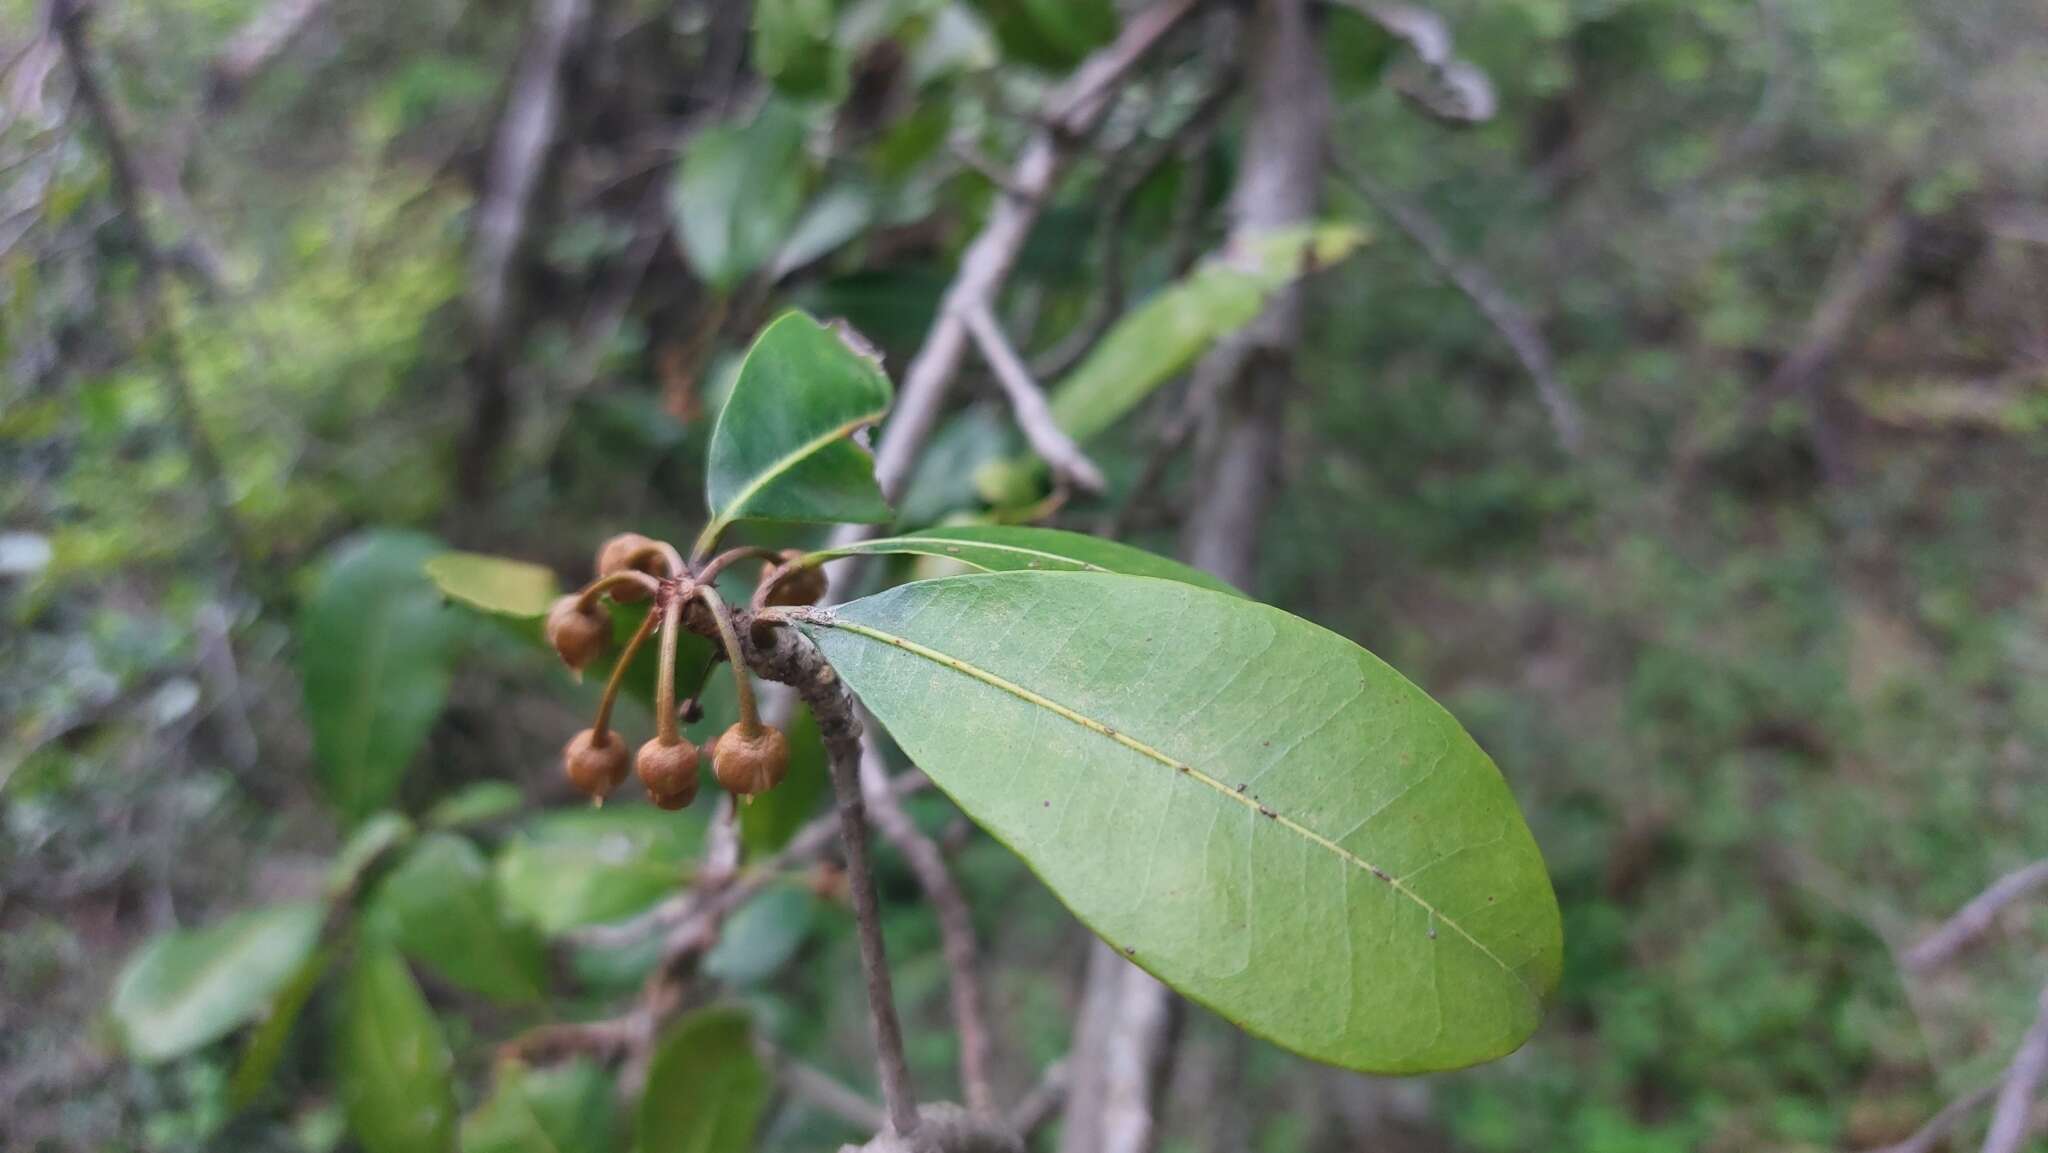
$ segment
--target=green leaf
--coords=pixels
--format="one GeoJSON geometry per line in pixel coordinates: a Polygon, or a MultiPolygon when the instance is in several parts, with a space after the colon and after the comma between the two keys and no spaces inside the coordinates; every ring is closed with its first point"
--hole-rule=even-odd
{"type": "Polygon", "coordinates": [[[882,538],[811,554],[806,560],[818,561],[853,554],[911,554],[944,558],[979,571],[1035,570],[1069,572],[1111,572],[1173,580],[1239,596],[1237,590],[1206,572],[1116,541],[1082,534],[1038,527],[977,524],[962,524],[933,528],[896,537],[882,538]]]}
{"type": "Polygon", "coordinates": [[[872,221],[875,214],[874,197],[864,188],[851,184],[839,184],[823,192],[806,210],[778,252],[770,271],[771,279],[778,279],[830,254],[858,237],[872,221]]]}
{"type": "Polygon", "coordinates": [[[579,926],[621,919],[642,911],[674,891],[684,879],[701,839],[703,805],[677,815],[644,806],[613,805],[602,809],[567,810],[541,816],[508,841],[499,854],[495,872],[503,902],[551,936],[579,926]]]}
{"type": "Polygon", "coordinates": [[[1355,226],[1331,224],[1279,231],[1254,238],[1234,251],[1208,261],[1182,280],[1158,292],[1117,322],[1086,359],[1051,391],[1048,399],[1056,423],[1078,441],[1099,435],[1162,384],[1176,376],[1217,341],[1256,319],[1271,294],[1305,273],[1340,260],[1365,241],[1365,234],[1355,226]]]}
{"type": "Polygon", "coordinates": [[[365,1153],[451,1153],[455,1145],[457,1118],[450,1052],[439,1024],[402,959],[389,948],[368,946],[359,954],[346,982],[336,1032],[336,1066],[340,1098],[350,1129],[365,1153]]]}
{"type": "Polygon", "coordinates": [[[427,559],[423,570],[444,595],[484,613],[524,620],[543,618],[561,591],[553,571],[542,566],[502,557],[466,552],[445,552],[427,559]]]}
{"type": "Polygon", "coordinates": [[[636,1122],[636,1153],[749,1153],[769,1098],[770,1080],[754,1052],[746,1013],[730,1008],[710,1008],[685,1016],[667,1033],[652,1059],[636,1122]]]}
{"type": "Polygon", "coordinates": [[[410,840],[417,829],[410,819],[399,813],[382,811],[372,815],[357,826],[344,843],[329,868],[328,881],[329,893],[338,896],[358,887],[367,872],[381,864],[394,850],[410,840]]]}
{"type": "Polygon", "coordinates": [[[247,1108],[269,1084],[286,1050],[293,1028],[326,971],[329,959],[325,952],[314,951],[277,995],[269,1014],[252,1034],[237,1063],[229,1085],[230,1107],[237,1111],[247,1108]]]}
{"type": "Polygon", "coordinates": [[[617,1123],[612,1082],[598,1066],[583,1058],[546,1068],[532,1069],[514,1061],[498,1065],[493,1095],[463,1121],[460,1134],[460,1153],[610,1153],[617,1148],[615,1134],[617,1123]]]}
{"type": "Polygon", "coordinates": [[[486,780],[474,783],[443,799],[430,809],[424,819],[428,825],[440,828],[460,828],[489,823],[517,813],[524,803],[524,795],[517,786],[505,781],[486,780]]]}
{"type": "Polygon", "coordinates": [[[1064,72],[1079,64],[1089,52],[1113,39],[1119,27],[1113,0],[976,0],[975,6],[984,14],[993,28],[1007,58],[1042,69],[1064,72]]]}
{"type": "Polygon", "coordinates": [[[837,23],[834,0],[757,0],[754,6],[753,61],[758,71],[784,94],[801,99],[831,97],[843,86],[845,68],[836,37],[837,23]]]}
{"type": "Polygon", "coordinates": [[[718,124],[696,133],[684,148],[672,190],[669,209],[694,270],[720,292],[728,292],[774,257],[789,235],[804,206],[810,171],[804,149],[807,127],[803,115],[787,105],[771,99],[747,124],[718,124]]]}
{"type": "Polygon", "coordinates": [[[427,835],[383,878],[364,910],[365,930],[393,944],[409,957],[457,986],[504,1002],[538,1001],[544,990],[545,960],[540,940],[526,925],[510,923],[502,912],[489,863],[471,842],[454,834],[442,832],[427,835]]]}
{"type": "Polygon", "coordinates": [[[353,823],[389,804],[446,700],[454,632],[438,591],[423,573],[423,564],[441,548],[430,538],[408,533],[376,532],[356,536],[333,552],[322,566],[299,618],[300,669],[320,781],[330,801],[353,823]]]}
{"type": "Polygon", "coordinates": [[[274,906],[239,914],[204,929],[166,933],[153,939],[129,960],[114,984],[111,1012],[124,1048],[138,1061],[157,1062],[177,1057],[214,1042],[267,1010],[316,948],[326,908],[315,901],[274,906]]]}
{"type": "Polygon", "coordinates": [[[772,885],[738,910],[725,925],[716,945],[704,956],[703,972],[720,980],[737,985],[757,983],[774,975],[791,959],[808,936],[816,918],[818,899],[810,891],[791,885],[772,885]]]}
{"type": "Polygon", "coordinates": [[[795,311],[784,313],[761,332],[750,349],[715,429],[707,457],[707,489],[712,517],[699,539],[697,552],[707,552],[730,523],[743,519],[828,522],[879,523],[891,516],[875,480],[871,456],[849,438],[858,429],[879,420],[891,401],[891,385],[874,357],[854,345],[860,339],[795,311]]]}
{"type": "Polygon", "coordinates": [[[1174,582],[1110,574],[974,574],[898,587],[802,623],[832,665],[910,756],[970,816],[1018,853],[1087,925],[1165,982],[1258,1035],[1317,1060],[1377,1073],[1412,1073],[1461,1067],[1508,1054],[1532,1033],[1560,973],[1560,914],[1536,846],[1495,766],[1448,713],[1396,672],[1348,640],[1266,605],[1174,582]]]}

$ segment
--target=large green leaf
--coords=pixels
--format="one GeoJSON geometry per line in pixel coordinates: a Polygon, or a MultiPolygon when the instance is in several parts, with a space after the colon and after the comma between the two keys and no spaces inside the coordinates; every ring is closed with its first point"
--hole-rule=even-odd
{"type": "Polygon", "coordinates": [[[538,1001],[544,990],[545,960],[541,943],[528,925],[509,921],[502,912],[490,865],[473,843],[458,835],[442,832],[424,836],[380,882],[364,911],[365,929],[397,946],[406,955],[453,984],[504,1002],[538,1001]]]}
{"type": "Polygon", "coordinates": [[[505,904],[551,935],[579,926],[633,916],[674,891],[684,881],[701,839],[703,804],[677,815],[643,805],[621,805],[555,812],[533,820],[501,849],[496,865],[498,887],[505,904]]]}
{"type": "Polygon", "coordinates": [[[339,547],[322,566],[300,615],[298,634],[300,669],[320,781],[329,799],[353,822],[388,804],[442,708],[448,689],[454,630],[439,593],[423,573],[423,564],[442,549],[430,538],[411,533],[375,532],[357,536],[339,547]]]}
{"type": "Polygon", "coordinates": [[[1511,1052],[1533,1031],[1560,973],[1560,914],[1536,846],[1495,766],[1448,713],[1396,672],[1350,641],[1268,606],[1175,582],[1110,574],[974,574],[904,586],[846,605],[801,626],[893,737],[967,813],[1022,856],[1085,923],[1164,981],[1262,1037],[1316,1059],[1372,1072],[1410,1073],[1466,1066],[1511,1052]]]}
{"type": "Polygon", "coordinates": [[[1028,526],[963,524],[937,527],[895,537],[877,539],[811,554],[814,561],[855,554],[911,554],[944,558],[979,571],[1036,570],[1066,572],[1112,572],[1174,580],[1236,595],[1235,589],[1204,571],[1116,541],[1072,532],[1028,526]]]}
{"type": "Polygon", "coordinates": [[[636,1153],[748,1153],[753,1149],[755,1134],[768,1101],[771,1080],[752,1049],[748,1019],[742,1010],[725,1008],[699,1010],[678,1022],[660,1043],[652,1061],[636,1119],[636,1153]]]}
{"type": "Polygon", "coordinates": [[[450,1052],[439,1024],[402,959],[389,948],[370,946],[359,954],[345,984],[335,1040],[339,1094],[350,1129],[365,1153],[453,1153],[457,1119],[450,1052]]]}
{"type": "Polygon", "coordinates": [[[1257,318],[1272,293],[1305,273],[1340,260],[1365,241],[1365,234],[1355,226],[1332,224],[1276,231],[1239,244],[1235,250],[1208,261],[1180,281],[1156,293],[1117,322],[1079,366],[1052,389],[1048,401],[1057,424],[1078,441],[1099,435],[1166,381],[1179,374],[1214,343],[1257,318]]]}
{"type": "Polygon", "coordinates": [[[578,1059],[548,1068],[532,1069],[517,1062],[503,1062],[496,1071],[496,1085],[491,1097],[463,1120],[460,1135],[460,1153],[612,1153],[616,1148],[616,1112],[612,1080],[589,1060],[578,1059]]]}
{"type": "Polygon", "coordinates": [[[154,1062],[177,1057],[219,1039],[267,1010],[316,948],[325,913],[324,904],[306,901],[243,912],[204,929],[167,933],[152,940],[130,959],[114,984],[111,1013],[125,1049],[139,1061],[154,1062]]]}
{"type": "Polygon", "coordinates": [[[792,310],[775,319],[754,341],[719,419],[708,452],[707,489],[712,516],[697,544],[700,555],[710,549],[728,524],[741,519],[867,523],[886,521],[891,514],[873,477],[872,457],[849,438],[854,431],[881,418],[891,399],[890,383],[874,357],[850,343],[858,339],[792,310]]]}
{"type": "Polygon", "coordinates": [[[804,150],[807,127],[804,117],[789,105],[770,99],[747,124],[716,124],[693,135],[682,153],[670,199],[671,216],[694,269],[720,292],[731,290],[775,256],[804,208],[810,169],[804,150]]]}

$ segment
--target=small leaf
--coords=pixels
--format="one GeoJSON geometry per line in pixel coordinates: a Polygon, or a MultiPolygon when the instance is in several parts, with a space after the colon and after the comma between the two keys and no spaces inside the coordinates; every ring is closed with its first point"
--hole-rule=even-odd
{"type": "Polygon", "coordinates": [[[811,561],[856,554],[912,554],[944,558],[978,571],[1034,570],[1076,572],[1114,572],[1173,580],[1239,596],[1236,589],[1201,570],[1116,541],[1088,535],[1038,527],[977,524],[962,524],[933,528],[896,537],[882,538],[811,554],[811,561]]]}
{"type": "Polygon", "coordinates": [[[858,429],[879,420],[891,401],[891,385],[875,360],[849,345],[850,337],[794,310],[774,320],[754,341],[715,428],[708,455],[707,482],[711,519],[699,539],[697,553],[707,553],[730,523],[742,519],[866,523],[885,522],[891,514],[874,479],[872,457],[848,438],[858,429]]]}
{"type": "Polygon", "coordinates": [[[757,983],[775,974],[791,959],[808,936],[815,921],[818,899],[810,891],[790,885],[771,886],[739,909],[724,926],[717,944],[704,956],[703,972],[736,986],[757,983]]]}
{"type": "Polygon", "coordinates": [[[681,1018],[660,1043],[650,1066],[636,1121],[636,1153],[747,1153],[754,1148],[755,1136],[768,1101],[771,1080],[754,1053],[746,1013],[732,1008],[711,1008],[681,1018]]]}
{"type": "Polygon", "coordinates": [[[509,923],[501,911],[489,864],[473,844],[459,836],[444,832],[427,835],[383,878],[364,910],[365,930],[393,944],[405,954],[454,985],[505,1002],[532,1002],[543,993],[545,961],[540,941],[527,926],[509,923]]]}
{"type": "Polygon", "coordinates": [[[248,1108],[269,1084],[286,1050],[294,1026],[326,971],[329,959],[325,953],[317,951],[302,964],[297,972],[277,995],[269,1014],[252,1034],[237,1063],[229,1085],[230,1107],[237,1111],[248,1108]]]}
{"type": "Polygon", "coordinates": [[[203,929],[173,932],[156,937],[131,958],[115,982],[111,1012],[125,1048],[138,1061],[159,1063],[212,1043],[264,1012],[314,951],[325,915],[324,904],[308,902],[274,906],[242,913],[203,929]]]}
{"type": "Polygon", "coordinates": [[[457,1119],[450,1052],[440,1026],[402,959],[389,948],[370,946],[361,951],[345,984],[336,1032],[336,1067],[340,1097],[350,1129],[365,1153],[447,1153],[454,1148],[457,1119]]]}
{"type": "Polygon", "coordinates": [[[425,561],[424,571],[443,594],[481,612],[518,619],[542,619],[561,592],[553,571],[541,566],[502,557],[466,552],[444,552],[425,561]]]}
{"type": "Polygon", "coordinates": [[[787,105],[771,99],[747,124],[718,124],[696,133],[684,148],[671,194],[671,214],[693,267],[712,287],[727,293],[768,262],[783,245],[804,206],[809,173],[804,148],[807,127],[803,116],[787,105]]]}
{"type": "Polygon", "coordinates": [[[642,806],[613,805],[602,809],[563,810],[535,819],[503,846],[496,864],[497,883],[503,901],[550,936],[583,925],[620,919],[641,912],[672,892],[684,880],[702,836],[702,805],[677,815],[642,806]]]}
{"type": "Polygon", "coordinates": [[[1241,244],[1238,250],[1208,261],[1184,279],[1160,291],[1118,321],[1083,362],[1050,392],[1049,403],[1058,426],[1077,440],[1087,440],[1103,432],[1158,387],[1190,366],[1210,345],[1256,319],[1273,293],[1303,274],[1339,261],[1366,240],[1364,232],[1350,225],[1320,225],[1270,233],[1241,244]]]}
{"type": "Polygon", "coordinates": [[[1265,1039],[1319,1060],[1371,1072],[1412,1073],[1461,1067],[1508,1054],[1532,1033],[1561,971],[1560,916],[1538,850],[1494,764],[1448,713],[1393,670],[1350,641],[1268,606],[1176,582],[1113,574],[1012,572],[970,575],[897,587],[801,623],[836,670],[914,761],[974,819],[1020,855],[1088,926],[1165,982],[1265,1039]]]}
{"type": "Polygon", "coordinates": [[[460,1153],[611,1153],[617,1146],[615,1135],[617,1123],[612,1082],[598,1066],[583,1058],[550,1067],[533,1070],[515,1061],[499,1064],[493,1095],[462,1122],[460,1138],[460,1153]]]}
{"type": "Polygon", "coordinates": [[[422,572],[425,561],[441,549],[432,539],[409,533],[375,532],[355,537],[331,553],[318,574],[300,616],[298,634],[300,668],[320,781],[331,802],[351,821],[360,820],[393,801],[402,778],[443,707],[448,687],[454,633],[440,594],[422,572]]]}
{"type": "Polygon", "coordinates": [[[328,889],[331,894],[340,895],[358,887],[368,871],[379,864],[397,848],[410,840],[416,830],[412,820],[399,813],[383,811],[371,815],[354,829],[337,854],[329,869],[328,889]]]}
{"type": "Polygon", "coordinates": [[[839,184],[822,193],[806,210],[780,249],[770,270],[770,278],[778,280],[790,273],[830,254],[859,236],[873,220],[875,209],[873,195],[857,185],[839,184]]]}
{"type": "Polygon", "coordinates": [[[1114,39],[1119,23],[1112,0],[976,0],[976,5],[991,24],[1007,58],[1042,69],[1061,72],[1074,68],[1094,49],[1114,39]]]}
{"type": "Polygon", "coordinates": [[[784,94],[801,99],[831,97],[844,86],[845,65],[838,48],[835,0],[758,0],[754,6],[753,61],[758,71],[784,94]]]}
{"type": "Polygon", "coordinates": [[[435,804],[425,816],[425,823],[436,828],[459,828],[491,823],[517,813],[524,804],[524,795],[518,787],[503,781],[480,781],[465,787],[435,804]]]}

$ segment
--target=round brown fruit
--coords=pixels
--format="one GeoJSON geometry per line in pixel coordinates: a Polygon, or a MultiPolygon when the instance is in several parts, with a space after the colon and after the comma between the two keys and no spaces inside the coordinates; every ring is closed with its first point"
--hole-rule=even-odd
{"type": "Polygon", "coordinates": [[[623,740],[615,730],[607,730],[600,742],[592,729],[585,729],[575,735],[564,748],[564,772],[574,788],[588,796],[602,798],[622,783],[628,773],[629,755],[623,740]]]}
{"type": "MultiPolygon", "coordinates": [[[[814,565],[790,570],[770,569],[763,576],[763,581],[773,581],[763,601],[767,606],[805,606],[817,604],[824,596],[829,585],[823,569],[814,565]]],[[[800,550],[783,551],[783,563],[794,561],[803,555],[800,550]]]]}
{"type": "MultiPolygon", "coordinates": [[[[658,578],[669,575],[655,551],[656,542],[641,534],[629,532],[613,536],[601,546],[596,562],[597,576],[603,577],[634,569],[658,578]]],[[[635,603],[647,598],[647,591],[635,585],[623,584],[613,588],[609,593],[618,603],[635,603]]]]}
{"type": "Polygon", "coordinates": [[[722,787],[738,796],[754,796],[773,788],[785,778],[789,763],[789,745],[784,733],[771,726],[761,726],[749,735],[743,723],[736,723],[722,734],[713,745],[712,759],[714,775],[722,787]]]}
{"type": "Polygon", "coordinates": [[[597,602],[582,606],[574,594],[560,598],[552,605],[546,618],[545,631],[548,640],[565,664],[573,670],[581,671],[600,656],[610,636],[610,621],[608,612],[597,602]]]}
{"type": "Polygon", "coordinates": [[[687,806],[693,801],[699,786],[699,753],[697,747],[685,739],[666,745],[657,737],[644,743],[637,752],[634,765],[637,776],[646,789],[650,799],[665,809],[679,809],[687,806]]]}

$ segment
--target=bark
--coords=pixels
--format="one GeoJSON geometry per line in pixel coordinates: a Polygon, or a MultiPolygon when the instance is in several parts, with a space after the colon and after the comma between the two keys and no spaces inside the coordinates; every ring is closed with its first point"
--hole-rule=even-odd
{"type": "MultiPolygon", "coordinates": [[[[1270,504],[1289,387],[1291,355],[1301,327],[1297,289],[1279,292],[1262,316],[1209,357],[1197,375],[1231,374],[1221,396],[1218,426],[1198,472],[1208,478],[1187,518],[1183,543],[1185,559],[1243,588],[1255,584],[1259,526],[1270,504]]],[[[1072,1062],[1072,1087],[1062,1133],[1062,1153],[1146,1153],[1157,1143],[1156,1104],[1168,1071],[1181,1005],[1164,986],[1098,941],[1093,947],[1072,1062]]],[[[1317,210],[1328,114],[1326,82],[1303,0],[1261,0],[1254,18],[1248,94],[1253,103],[1233,205],[1233,236],[1248,236],[1312,219],[1317,210]]]]}
{"type": "Polygon", "coordinates": [[[467,305],[474,350],[469,370],[474,412],[458,461],[458,490],[471,503],[489,491],[492,468],[511,423],[510,367],[514,359],[508,341],[512,266],[524,241],[530,210],[560,118],[562,68],[570,46],[588,16],[588,0],[534,0],[526,41],[493,145],[480,203],[470,257],[467,305]]]}

